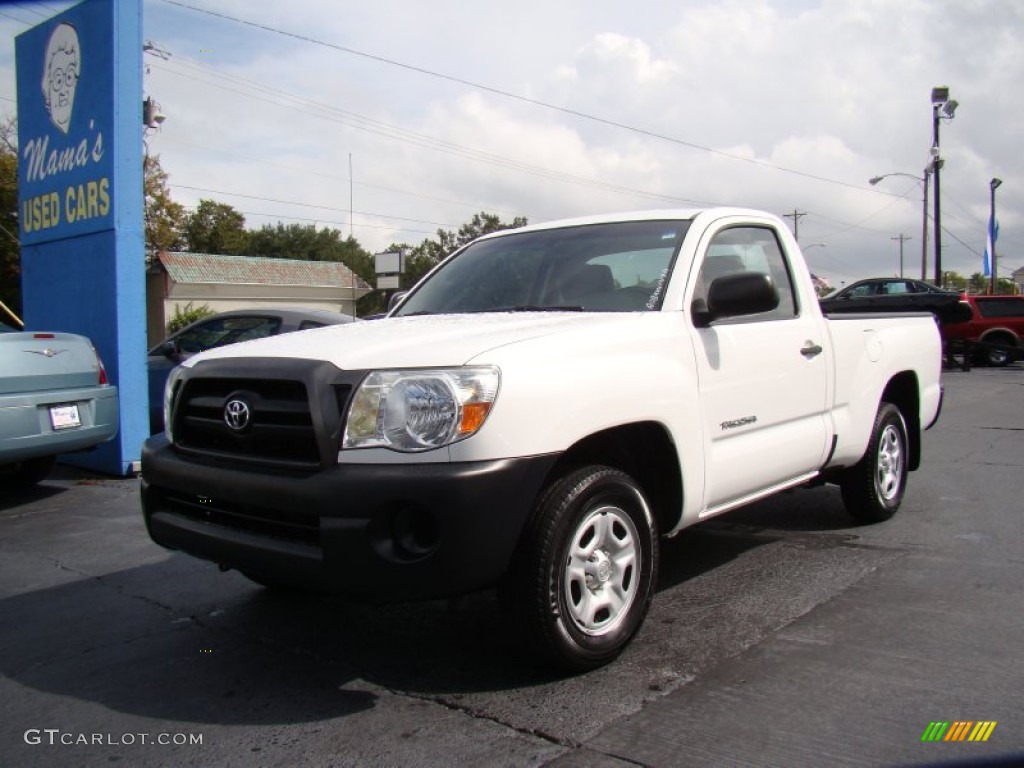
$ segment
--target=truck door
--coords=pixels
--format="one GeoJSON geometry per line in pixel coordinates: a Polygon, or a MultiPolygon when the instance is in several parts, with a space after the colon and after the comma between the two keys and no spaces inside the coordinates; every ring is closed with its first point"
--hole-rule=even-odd
{"type": "Polygon", "coordinates": [[[792,268],[782,249],[777,231],[771,226],[743,225],[710,230],[697,254],[702,260],[692,295],[693,302],[705,301],[707,288],[715,277],[739,271],[755,271],[770,275],[781,298],[775,310],[759,314],[716,320],[707,328],[694,328],[696,353],[706,449],[705,513],[769,488],[814,472],[825,460],[829,431],[826,410],[829,359],[824,325],[817,306],[801,306],[801,295],[794,284],[792,268]]]}

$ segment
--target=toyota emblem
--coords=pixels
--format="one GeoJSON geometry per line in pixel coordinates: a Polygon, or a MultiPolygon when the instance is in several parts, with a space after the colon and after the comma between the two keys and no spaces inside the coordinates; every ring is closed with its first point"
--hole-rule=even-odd
{"type": "Polygon", "coordinates": [[[232,399],[227,402],[224,409],[224,421],[231,430],[236,432],[240,432],[244,430],[249,426],[251,418],[251,411],[249,405],[244,400],[238,399],[232,399]]]}

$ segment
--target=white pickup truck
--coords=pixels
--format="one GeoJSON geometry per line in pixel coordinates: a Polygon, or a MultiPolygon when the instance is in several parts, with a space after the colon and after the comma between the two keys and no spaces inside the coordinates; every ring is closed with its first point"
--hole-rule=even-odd
{"type": "Polygon", "coordinates": [[[921,432],[937,420],[941,405],[939,332],[930,314],[823,316],[799,248],[780,218],[750,209],[718,208],[611,215],[535,225],[484,236],[445,259],[382,320],[319,329],[222,348],[195,356],[171,373],[165,396],[167,432],[147,440],[142,458],[142,505],[149,533],[156,542],[240,571],[263,585],[307,586],[380,601],[422,600],[497,586],[517,625],[545,659],[571,671],[593,668],[613,660],[638,631],[655,590],[660,537],[784,489],[820,482],[838,483],[849,514],[862,521],[881,521],[894,514],[921,459],[921,432]]]}

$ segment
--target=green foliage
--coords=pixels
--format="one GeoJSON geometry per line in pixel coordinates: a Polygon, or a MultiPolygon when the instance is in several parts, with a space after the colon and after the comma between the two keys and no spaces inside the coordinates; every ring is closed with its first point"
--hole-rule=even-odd
{"type": "Polygon", "coordinates": [[[199,253],[244,255],[249,253],[249,233],[245,228],[244,216],[230,205],[209,200],[201,199],[195,212],[185,216],[184,233],[188,251],[199,253]]]}
{"type": "Polygon", "coordinates": [[[449,230],[437,230],[437,239],[425,239],[417,246],[394,244],[387,250],[404,250],[406,270],[402,277],[402,289],[411,287],[441,260],[462,246],[479,237],[497,231],[525,226],[527,222],[526,217],[515,217],[510,223],[502,222],[499,216],[481,211],[455,233],[449,230]]]}
{"type": "MultiPolygon", "coordinates": [[[[20,248],[17,216],[18,204],[17,179],[17,133],[16,120],[11,117],[0,120],[0,300],[12,311],[20,316],[22,312],[21,297],[20,248]]],[[[11,324],[10,318],[0,317],[0,320],[11,324]]]]}
{"type": "Polygon", "coordinates": [[[249,232],[249,255],[316,261],[345,261],[345,257],[349,255],[350,248],[337,229],[327,228],[318,229],[312,224],[294,224],[285,225],[279,222],[276,226],[267,224],[258,229],[249,232]]]}
{"type": "Polygon", "coordinates": [[[192,323],[210,316],[216,313],[206,304],[194,308],[192,302],[188,302],[183,309],[180,305],[176,305],[171,318],[167,323],[167,335],[171,335],[192,323]]]}
{"type": "Polygon", "coordinates": [[[186,245],[183,230],[186,218],[185,207],[171,199],[167,183],[168,175],[162,168],[159,155],[144,159],[144,189],[145,241],[147,256],[151,258],[157,251],[172,250],[180,250],[186,245]]]}

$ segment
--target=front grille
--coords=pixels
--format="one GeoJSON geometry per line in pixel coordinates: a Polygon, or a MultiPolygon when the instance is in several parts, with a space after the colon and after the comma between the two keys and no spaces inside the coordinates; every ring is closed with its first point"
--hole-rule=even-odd
{"type": "Polygon", "coordinates": [[[317,546],[321,545],[318,515],[300,510],[279,510],[192,495],[181,494],[165,490],[161,492],[163,510],[193,520],[237,530],[317,546]]]}
{"type": "Polygon", "coordinates": [[[176,440],[182,448],[226,456],[242,456],[286,463],[317,464],[320,458],[309,403],[304,384],[296,381],[267,381],[224,379],[197,379],[186,382],[179,397],[175,420],[176,440]],[[224,409],[232,402],[243,402],[247,410],[245,423],[237,430],[229,428],[224,409]]]}
{"type": "Polygon", "coordinates": [[[197,458],[235,463],[263,464],[286,469],[313,470],[336,462],[342,418],[353,385],[352,376],[326,363],[291,359],[231,359],[201,362],[185,373],[176,393],[172,419],[175,445],[179,450],[197,458]]]}

